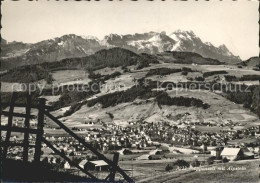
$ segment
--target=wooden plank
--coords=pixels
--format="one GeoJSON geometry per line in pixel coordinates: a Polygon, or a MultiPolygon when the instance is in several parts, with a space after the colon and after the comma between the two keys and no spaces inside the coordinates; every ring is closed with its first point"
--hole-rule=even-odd
{"type": "MultiPolygon", "coordinates": [[[[12,116],[16,117],[20,117],[25,118],[28,116],[26,114],[18,113],[13,112],[12,115],[12,116]]],[[[2,111],[2,115],[9,116],[9,112],[5,111],[2,111]]],[[[29,117],[30,119],[35,118],[37,117],[33,115],[29,115],[29,117]]]]}
{"type": "Polygon", "coordinates": [[[72,165],[76,167],[86,174],[87,175],[94,180],[99,180],[96,177],[81,167],[76,163],[70,160],[70,158],[69,158],[58,150],[48,141],[43,137],[42,139],[42,143],[43,142],[57,154],[61,156],[61,157],[67,161],[72,165]]]}
{"type": "MultiPolygon", "coordinates": [[[[45,111],[45,115],[47,116],[57,124],[69,134],[76,139],[90,150],[100,159],[103,160],[111,166],[113,166],[113,162],[105,157],[104,155],[99,152],[93,147],[89,144],[83,139],[77,135],[67,127],[61,122],[52,115],[47,111],[45,111]]],[[[118,166],[114,168],[124,177],[124,179],[128,182],[133,182],[133,180],[118,166]]]]}
{"type": "Polygon", "coordinates": [[[45,102],[46,102],[44,98],[40,98],[39,103],[38,119],[37,128],[39,131],[36,135],[36,144],[34,157],[34,161],[36,162],[40,162],[41,150],[41,143],[43,134],[44,118],[45,102]]]}
{"type": "Polygon", "coordinates": [[[114,181],[115,180],[116,168],[118,165],[119,153],[115,153],[113,159],[113,163],[110,175],[109,181],[114,181]]]}
{"type": "Polygon", "coordinates": [[[23,161],[26,162],[28,161],[28,154],[29,138],[29,133],[28,129],[30,128],[30,116],[31,106],[30,108],[31,104],[31,95],[28,94],[27,97],[26,115],[25,122],[25,129],[27,129],[27,130],[24,134],[24,141],[23,156],[23,161]]]}
{"type": "MultiPolygon", "coordinates": [[[[11,129],[12,125],[13,115],[12,116],[14,109],[14,105],[17,95],[17,93],[13,93],[11,100],[11,102],[9,110],[8,121],[8,125],[9,129],[8,129],[6,134],[5,143],[8,144],[10,139],[11,133],[11,129]]],[[[6,159],[8,147],[6,144],[4,147],[3,154],[2,158],[5,159],[6,159]]]]}
{"type": "MultiPolygon", "coordinates": [[[[0,111],[0,130],[2,127],[2,120],[1,122],[2,118],[2,106],[1,108],[0,111]]],[[[2,152],[3,154],[2,149],[1,147],[0,153],[0,158],[1,156],[0,161],[0,165],[4,164],[2,162],[3,158],[2,160],[2,152]]],[[[2,105],[1,106],[2,103],[2,98],[0,95],[0,105],[1,107],[2,105]]],[[[0,142],[2,143],[2,130],[1,133],[1,137],[0,142]]],[[[1,81],[0,83],[0,88],[1,86],[1,81]]],[[[1,145],[2,148],[4,146],[1,145]]],[[[1,61],[0,64],[1,66],[1,61]]]]}
{"type": "Polygon", "coordinates": [[[41,130],[35,129],[28,129],[20,127],[13,127],[5,126],[1,126],[1,131],[5,131],[12,130],[10,131],[15,132],[27,133],[27,132],[32,134],[36,134],[41,130]]]}

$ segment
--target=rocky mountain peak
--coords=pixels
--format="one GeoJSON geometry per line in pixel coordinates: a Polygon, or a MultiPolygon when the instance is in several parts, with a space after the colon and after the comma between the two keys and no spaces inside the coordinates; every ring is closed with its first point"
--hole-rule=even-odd
{"type": "Polygon", "coordinates": [[[227,46],[223,44],[218,47],[218,48],[222,50],[223,51],[229,51],[227,47],[225,47],[227,46]]]}
{"type": "Polygon", "coordinates": [[[17,63],[21,65],[26,64],[31,64],[56,61],[66,58],[79,57],[90,55],[100,50],[116,47],[127,49],[136,53],[141,53],[156,54],[168,51],[177,51],[198,53],[204,57],[216,59],[222,62],[235,64],[241,61],[239,57],[233,55],[224,44],[218,47],[216,47],[208,42],[204,42],[191,31],[177,30],[167,35],[165,31],[159,32],[155,32],[153,31],[145,33],[139,33],[123,35],[113,34],[106,35],[102,41],[93,36],[80,36],[73,34],[64,35],[56,38],[42,41],[34,44],[16,43],[8,43],[2,39],[2,50],[1,59],[7,59],[16,60],[17,63]]]}

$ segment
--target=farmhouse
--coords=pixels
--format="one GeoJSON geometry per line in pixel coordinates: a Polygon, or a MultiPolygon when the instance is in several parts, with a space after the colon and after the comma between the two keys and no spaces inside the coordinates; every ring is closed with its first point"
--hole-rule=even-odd
{"type": "Polygon", "coordinates": [[[243,155],[243,159],[253,159],[254,157],[254,153],[250,152],[248,148],[242,148],[243,155]]]}
{"type": "Polygon", "coordinates": [[[250,159],[254,158],[254,154],[251,152],[246,148],[224,148],[221,154],[222,158],[226,157],[227,159],[232,160],[246,159],[250,159]]]}
{"type": "Polygon", "coordinates": [[[217,155],[217,151],[215,150],[210,150],[210,155],[212,156],[216,156],[217,155]]]}
{"type": "Polygon", "coordinates": [[[64,169],[70,169],[71,167],[69,163],[68,162],[67,160],[64,164],[64,169]]]}
{"type": "Polygon", "coordinates": [[[86,165],[88,161],[89,160],[83,159],[85,160],[82,160],[79,164],[80,167],[84,169],[88,169],[86,167],[86,165]]]}
{"type": "Polygon", "coordinates": [[[109,166],[105,161],[101,160],[97,160],[95,161],[90,161],[86,163],[86,169],[89,170],[94,170],[105,171],[109,170],[109,166]]]}
{"type": "Polygon", "coordinates": [[[224,148],[222,152],[221,153],[222,158],[227,158],[229,160],[237,160],[242,158],[243,157],[243,153],[241,149],[242,148],[224,148]]]}

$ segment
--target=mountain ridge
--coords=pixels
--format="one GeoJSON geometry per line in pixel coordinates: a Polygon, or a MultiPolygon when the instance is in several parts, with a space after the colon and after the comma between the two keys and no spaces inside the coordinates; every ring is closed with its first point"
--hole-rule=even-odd
{"type": "Polygon", "coordinates": [[[110,34],[106,36],[101,40],[93,36],[80,36],[73,34],[69,34],[51,39],[41,41],[33,44],[18,42],[11,42],[9,43],[3,39],[1,46],[3,47],[1,55],[3,62],[3,67],[10,69],[9,65],[13,65],[17,66],[34,64],[57,61],[67,58],[80,57],[91,55],[100,50],[116,47],[120,47],[138,53],[157,54],[169,51],[194,52],[199,54],[204,57],[218,60],[221,62],[229,64],[235,64],[241,61],[239,57],[232,54],[225,45],[217,47],[208,42],[202,42],[200,38],[196,36],[193,31],[184,31],[178,30],[167,35],[165,32],[157,32],[139,33],[123,35],[114,34],[110,34]]]}

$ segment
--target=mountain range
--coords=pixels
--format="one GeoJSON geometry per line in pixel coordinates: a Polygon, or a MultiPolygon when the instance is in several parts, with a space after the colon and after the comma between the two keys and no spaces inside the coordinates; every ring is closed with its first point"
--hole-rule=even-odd
{"type": "Polygon", "coordinates": [[[8,42],[2,38],[1,45],[2,50],[1,54],[2,64],[2,69],[10,69],[18,66],[36,64],[46,62],[58,61],[67,58],[74,58],[88,56],[100,50],[116,47],[124,48],[132,51],[136,53],[159,54],[167,51],[190,52],[197,53],[206,58],[215,59],[228,64],[235,64],[241,61],[239,57],[232,54],[225,45],[217,47],[208,42],[204,42],[191,31],[184,31],[178,30],[167,35],[165,32],[151,32],[139,34],[138,33],[131,35],[130,34],[126,35],[111,34],[106,36],[101,40],[92,36],[80,36],[73,34],[66,35],[52,39],[45,40],[37,43],[32,44],[20,42],[8,42]]]}

